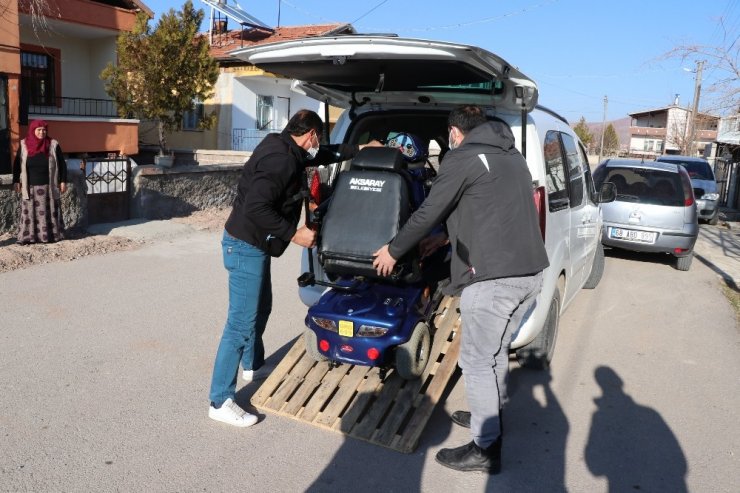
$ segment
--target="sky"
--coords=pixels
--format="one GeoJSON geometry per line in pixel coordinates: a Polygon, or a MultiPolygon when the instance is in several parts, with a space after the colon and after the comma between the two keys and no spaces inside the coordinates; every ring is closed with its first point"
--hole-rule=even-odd
{"type": "MultiPolygon", "coordinates": [[[[606,121],[627,117],[631,113],[671,105],[678,94],[680,106],[690,107],[693,101],[696,71],[696,61],[662,57],[670,49],[683,45],[731,46],[740,33],[740,0],[621,0],[617,1],[585,0],[476,0],[469,1],[378,0],[238,0],[239,7],[269,26],[320,24],[329,22],[352,23],[359,33],[395,33],[400,36],[454,42],[478,46],[499,55],[536,82],[540,92],[539,103],[556,111],[573,123],[583,117],[589,122],[602,122],[607,97],[606,121]]],[[[717,69],[704,69],[699,110],[720,114],[707,87],[728,75],[717,69]]],[[[172,8],[179,9],[185,0],[143,0],[158,16],[172,8]]],[[[203,9],[207,20],[211,9],[201,0],[193,0],[195,7],[203,9]]]]}

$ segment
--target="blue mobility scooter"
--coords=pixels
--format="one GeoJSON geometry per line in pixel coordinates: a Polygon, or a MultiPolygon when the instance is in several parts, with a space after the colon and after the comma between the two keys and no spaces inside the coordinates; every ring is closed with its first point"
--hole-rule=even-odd
{"type": "Polygon", "coordinates": [[[427,195],[435,172],[427,160],[426,150],[413,135],[401,133],[390,136],[385,147],[365,147],[352,161],[350,169],[338,175],[328,206],[324,202],[325,211],[314,215],[319,231],[317,249],[319,262],[329,278],[329,282],[316,280],[313,272],[306,272],[298,279],[301,286],[316,284],[328,287],[317,303],[309,308],[306,320],[307,329],[304,334],[307,353],[316,361],[380,367],[382,377],[392,367],[404,379],[409,380],[420,377],[429,359],[432,336],[431,318],[442,296],[438,286],[446,274],[444,260],[446,252],[441,251],[421,261],[415,251],[399,261],[389,277],[378,276],[373,266],[373,253],[392,239],[427,195]]]}

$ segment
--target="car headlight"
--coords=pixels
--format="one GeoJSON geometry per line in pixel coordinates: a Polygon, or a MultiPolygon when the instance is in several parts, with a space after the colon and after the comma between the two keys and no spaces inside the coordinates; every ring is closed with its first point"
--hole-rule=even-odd
{"type": "Polygon", "coordinates": [[[709,193],[702,195],[701,199],[704,200],[716,201],[719,197],[719,194],[717,193],[709,193]]]}

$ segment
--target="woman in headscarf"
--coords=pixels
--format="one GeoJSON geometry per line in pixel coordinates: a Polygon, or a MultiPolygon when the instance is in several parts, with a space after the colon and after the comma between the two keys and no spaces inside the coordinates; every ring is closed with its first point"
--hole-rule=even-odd
{"type": "Polygon", "coordinates": [[[61,209],[61,193],[66,192],[67,172],[66,164],[59,143],[47,135],[47,123],[42,120],[33,120],[29,126],[26,139],[21,140],[20,147],[15,159],[13,171],[13,180],[15,192],[21,193],[21,214],[19,224],[18,242],[22,244],[41,242],[45,243],[58,241],[64,238],[64,227],[61,209]]]}

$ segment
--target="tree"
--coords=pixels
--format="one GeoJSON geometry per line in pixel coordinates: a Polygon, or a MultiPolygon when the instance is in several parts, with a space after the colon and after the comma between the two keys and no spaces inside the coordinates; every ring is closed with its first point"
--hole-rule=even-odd
{"type": "MultiPolygon", "coordinates": [[[[209,53],[209,45],[206,37],[198,36],[198,30],[204,14],[202,10],[195,10],[191,0],[187,0],[180,11],[171,10],[162,16],[154,30],[150,29],[147,15],[139,12],[133,31],[120,34],[117,42],[118,52],[118,65],[108,64],[101,74],[101,78],[106,81],[106,91],[115,100],[120,116],[132,115],[140,119],[148,119],[157,122],[160,156],[166,153],[165,131],[173,131],[182,129],[183,113],[193,109],[195,98],[202,101],[213,95],[213,88],[218,76],[218,65],[209,53]]],[[[200,128],[209,129],[215,122],[215,114],[211,113],[199,123],[200,128]]]]}
{"type": "Polygon", "coordinates": [[[603,144],[604,148],[602,154],[605,155],[612,155],[616,154],[619,150],[619,146],[620,144],[619,139],[613,124],[610,123],[606,128],[604,135],[603,144]]]}
{"type": "Polygon", "coordinates": [[[705,72],[716,75],[716,81],[709,84],[705,87],[710,104],[703,104],[703,111],[708,113],[721,114],[732,114],[740,112],[740,65],[738,61],[740,53],[740,43],[735,26],[729,33],[724,21],[721,17],[719,23],[723,36],[721,42],[716,46],[692,44],[680,45],[663,54],[660,59],[678,58],[683,62],[696,62],[704,59],[706,64],[704,68],[705,72]]]}
{"type": "Polygon", "coordinates": [[[593,140],[593,135],[590,131],[585,119],[586,118],[582,116],[578,123],[575,125],[574,130],[583,144],[587,147],[593,140]]]}

